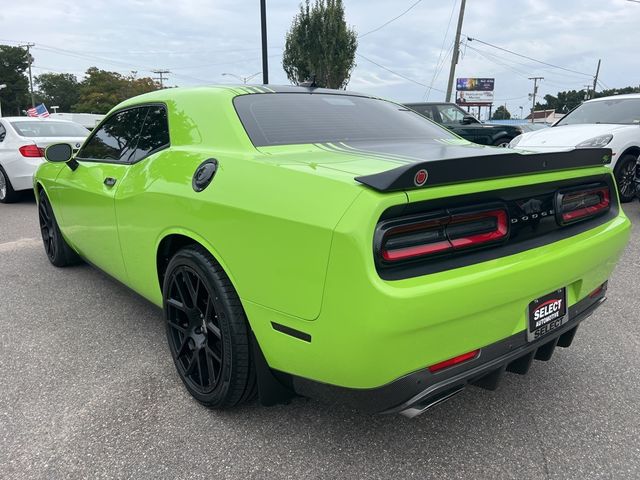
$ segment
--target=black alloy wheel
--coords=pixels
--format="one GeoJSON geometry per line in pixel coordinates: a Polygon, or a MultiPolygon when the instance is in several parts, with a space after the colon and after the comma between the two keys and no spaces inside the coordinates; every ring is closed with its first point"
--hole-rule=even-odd
{"type": "Polygon", "coordinates": [[[239,299],[228,278],[220,266],[206,250],[197,245],[181,249],[169,262],[164,280],[163,301],[166,329],[169,346],[178,374],[193,397],[205,406],[213,408],[228,408],[246,402],[256,394],[255,374],[250,352],[249,327],[239,299]]]}
{"type": "Polygon", "coordinates": [[[59,249],[57,239],[55,233],[54,218],[50,203],[44,192],[40,192],[40,199],[38,207],[39,223],[45,251],[49,259],[53,264],[59,249]]]}
{"type": "Polygon", "coordinates": [[[187,266],[180,266],[171,273],[170,284],[166,301],[169,339],[175,352],[176,365],[181,375],[192,389],[204,394],[212,392],[219,383],[221,378],[224,349],[217,310],[214,302],[217,300],[196,271],[187,266]]]}
{"type": "Polygon", "coordinates": [[[508,147],[509,144],[511,140],[511,138],[501,138],[495,141],[494,140],[493,146],[505,148],[508,147]]]}
{"type": "Polygon", "coordinates": [[[633,155],[627,154],[620,158],[614,170],[614,174],[618,187],[620,199],[621,202],[626,203],[632,201],[636,195],[636,184],[635,179],[637,158],[633,155]]]}

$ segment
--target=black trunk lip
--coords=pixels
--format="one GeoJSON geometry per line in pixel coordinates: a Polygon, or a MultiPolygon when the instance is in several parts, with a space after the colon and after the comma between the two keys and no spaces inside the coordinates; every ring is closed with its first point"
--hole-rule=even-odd
{"type": "Polygon", "coordinates": [[[379,192],[389,192],[411,190],[460,183],[464,183],[508,177],[577,169],[607,165],[611,162],[612,150],[604,148],[585,148],[561,152],[541,153],[522,153],[503,149],[499,152],[487,150],[481,155],[472,155],[465,157],[453,157],[414,162],[375,174],[354,177],[356,181],[379,192]],[[415,175],[421,170],[427,170],[429,179],[422,185],[415,185],[415,175]]]}

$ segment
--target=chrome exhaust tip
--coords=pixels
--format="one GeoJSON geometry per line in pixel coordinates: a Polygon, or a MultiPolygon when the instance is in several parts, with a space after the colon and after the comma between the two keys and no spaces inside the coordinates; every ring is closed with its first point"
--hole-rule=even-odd
{"type": "Polygon", "coordinates": [[[399,412],[402,415],[408,418],[413,418],[423,413],[427,410],[450,399],[460,393],[464,390],[464,386],[458,386],[442,392],[434,397],[431,397],[427,400],[423,402],[417,401],[409,407],[399,412]]]}

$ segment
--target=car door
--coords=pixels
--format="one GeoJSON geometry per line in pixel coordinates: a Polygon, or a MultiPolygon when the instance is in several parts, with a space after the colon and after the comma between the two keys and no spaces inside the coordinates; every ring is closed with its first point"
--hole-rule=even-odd
{"type": "Polygon", "coordinates": [[[118,280],[126,281],[127,276],[121,252],[116,220],[114,199],[119,186],[127,175],[131,160],[135,153],[140,133],[148,110],[147,106],[130,108],[114,113],[101,124],[92,134],[75,157],[78,163],[77,169],[65,168],[61,170],[56,183],[56,196],[62,216],[62,229],[69,242],[89,261],[118,280]]]}
{"type": "Polygon", "coordinates": [[[480,123],[464,124],[463,121],[464,116],[468,114],[458,107],[451,104],[435,105],[437,115],[440,117],[441,124],[458,135],[470,141],[475,142],[478,140],[478,127],[482,125],[480,123]]]}

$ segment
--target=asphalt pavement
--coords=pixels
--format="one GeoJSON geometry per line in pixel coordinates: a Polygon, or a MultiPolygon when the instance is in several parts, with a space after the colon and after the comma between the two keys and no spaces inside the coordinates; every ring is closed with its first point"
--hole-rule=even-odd
{"type": "Polygon", "coordinates": [[[407,478],[516,479],[640,479],[640,206],[637,201],[623,207],[634,223],[633,238],[609,283],[608,302],[582,325],[571,348],[557,350],[550,362],[535,362],[527,376],[508,375],[495,393],[474,388],[412,420],[399,416],[369,416],[344,406],[326,405],[314,400],[296,399],[290,405],[264,408],[255,403],[231,412],[208,411],[189,397],[177,376],[167,348],[161,311],[87,264],[61,270],[49,265],[39,238],[35,202],[30,198],[13,205],[0,205],[0,478],[155,478],[328,479],[332,478],[401,479],[407,478]]]}

